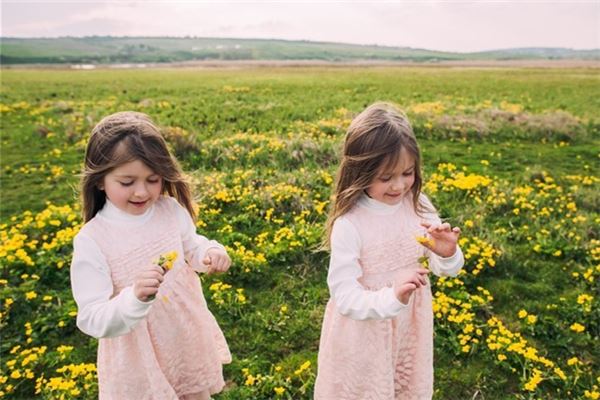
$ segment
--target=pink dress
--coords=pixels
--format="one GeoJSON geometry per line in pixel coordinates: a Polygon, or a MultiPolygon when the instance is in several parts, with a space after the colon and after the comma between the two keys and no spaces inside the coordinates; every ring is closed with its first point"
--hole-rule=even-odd
{"type": "MultiPolygon", "coordinates": [[[[431,288],[428,284],[413,293],[407,306],[395,317],[387,319],[355,320],[340,314],[332,297],[327,304],[322,328],[318,361],[318,374],[315,386],[315,400],[354,400],[431,399],[433,391],[433,324],[431,288]]],[[[356,227],[362,243],[359,262],[363,274],[359,281],[365,289],[374,291],[385,287],[391,287],[397,275],[420,266],[417,260],[424,255],[424,247],[417,244],[415,238],[425,230],[419,225],[423,219],[416,215],[409,200],[404,202],[392,215],[379,215],[364,207],[356,206],[344,216],[356,227]]]]}
{"type": "Polygon", "coordinates": [[[116,226],[112,221],[96,216],[82,228],[98,245],[108,262],[116,296],[124,287],[131,286],[139,268],[147,265],[161,255],[173,251],[179,254],[172,270],[166,273],[164,281],[146,318],[139,322],[130,333],[117,337],[100,339],[97,363],[100,399],[121,400],[131,399],[142,400],[162,400],[201,396],[219,392],[223,387],[222,364],[232,360],[224,337],[213,316],[208,309],[197,274],[185,263],[180,233],[172,215],[172,202],[160,200],[156,203],[153,217],[143,226],[116,226]]]}

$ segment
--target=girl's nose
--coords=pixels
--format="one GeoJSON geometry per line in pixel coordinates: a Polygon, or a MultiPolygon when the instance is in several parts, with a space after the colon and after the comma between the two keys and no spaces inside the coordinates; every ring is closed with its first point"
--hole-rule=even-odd
{"type": "Polygon", "coordinates": [[[399,190],[403,189],[404,185],[402,179],[395,179],[392,183],[392,190],[399,190]]]}
{"type": "Polygon", "coordinates": [[[134,195],[138,197],[143,197],[147,195],[148,191],[145,184],[141,183],[143,184],[136,185],[135,192],[134,190],[134,195]]]}

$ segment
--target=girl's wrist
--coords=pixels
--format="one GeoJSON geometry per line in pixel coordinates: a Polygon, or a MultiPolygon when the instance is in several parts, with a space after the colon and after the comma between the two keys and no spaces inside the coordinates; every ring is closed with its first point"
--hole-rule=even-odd
{"type": "Polygon", "coordinates": [[[453,257],[456,253],[457,252],[456,245],[453,250],[446,253],[446,252],[441,253],[435,252],[439,257],[444,258],[449,258],[453,257]]]}

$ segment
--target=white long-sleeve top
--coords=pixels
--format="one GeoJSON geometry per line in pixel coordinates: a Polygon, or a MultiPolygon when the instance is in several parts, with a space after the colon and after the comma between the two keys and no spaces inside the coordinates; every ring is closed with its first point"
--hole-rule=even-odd
{"type": "MultiPolygon", "coordinates": [[[[398,315],[406,306],[398,300],[394,293],[394,287],[388,287],[375,291],[366,290],[358,280],[362,275],[362,270],[359,263],[361,244],[361,238],[354,225],[345,216],[340,216],[335,221],[332,229],[330,242],[331,250],[331,256],[327,281],[331,296],[334,300],[338,310],[341,314],[356,320],[383,319],[392,318],[398,315]]],[[[456,251],[451,257],[443,258],[428,250],[429,266],[432,272],[439,276],[454,276],[459,272],[464,263],[464,256],[458,245],[456,251]]],[[[388,205],[363,195],[358,202],[358,206],[369,208],[374,213],[385,215],[392,215],[403,204],[393,205],[388,205]]],[[[441,222],[436,213],[429,213],[424,216],[424,220],[437,225],[441,222]]],[[[420,199],[433,210],[433,206],[424,195],[420,199]]]]}
{"type": "MultiPolygon", "coordinates": [[[[113,337],[125,334],[132,330],[139,321],[146,317],[154,300],[142,302],[134,294],[132,285],[125,288],[113,297],[113,285],[108,264],[105,257],[96,243],[92,238],[81,232],[74,237],[74,249],[70,272],[73,295],[78,307],[77,326],[85,333],[96,338],[113,337]]],[[[196,228],[188,212],[172,198],[168,197],[164,199],[175,203],[175,217],[180,230],[186,262],[197,272],[206,272],[207,268],[202,262],[208,249],[215,247],[224,249],[219,243],[196,233],[196,228]]],[[[126,213],[107,200],[106,204],[97,214],[102,217],[126,226],[144,225],[152,216],[154,211],[153,206],[143,214],[138,216],[126,213]]]]}

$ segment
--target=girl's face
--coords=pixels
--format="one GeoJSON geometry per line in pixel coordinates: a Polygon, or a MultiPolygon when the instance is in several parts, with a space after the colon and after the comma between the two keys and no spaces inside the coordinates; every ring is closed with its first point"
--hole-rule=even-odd
{"type": "Polygon", "coordinates": [[[133,215],[141,215],[153,205],[159,197],[162,191],[162,178],[149,168],[140,160],[136,160],[124,164],[114,169],[104,177],[102,184],[100,189],[105,191],[107,198],[119,209],[133,215]]]}
{"type": "Polygon", "coordinates": [[[382,168],[377,174],[366,191],[369,196],[376,200],[389,205],[394,205],[399,204],[407,193],[409,193],[415,181],[415,161],[413,156],[407,152],[406,148],[402,148],[400,154],[399,161],[391,170],[388,168],[382,168]]]}

